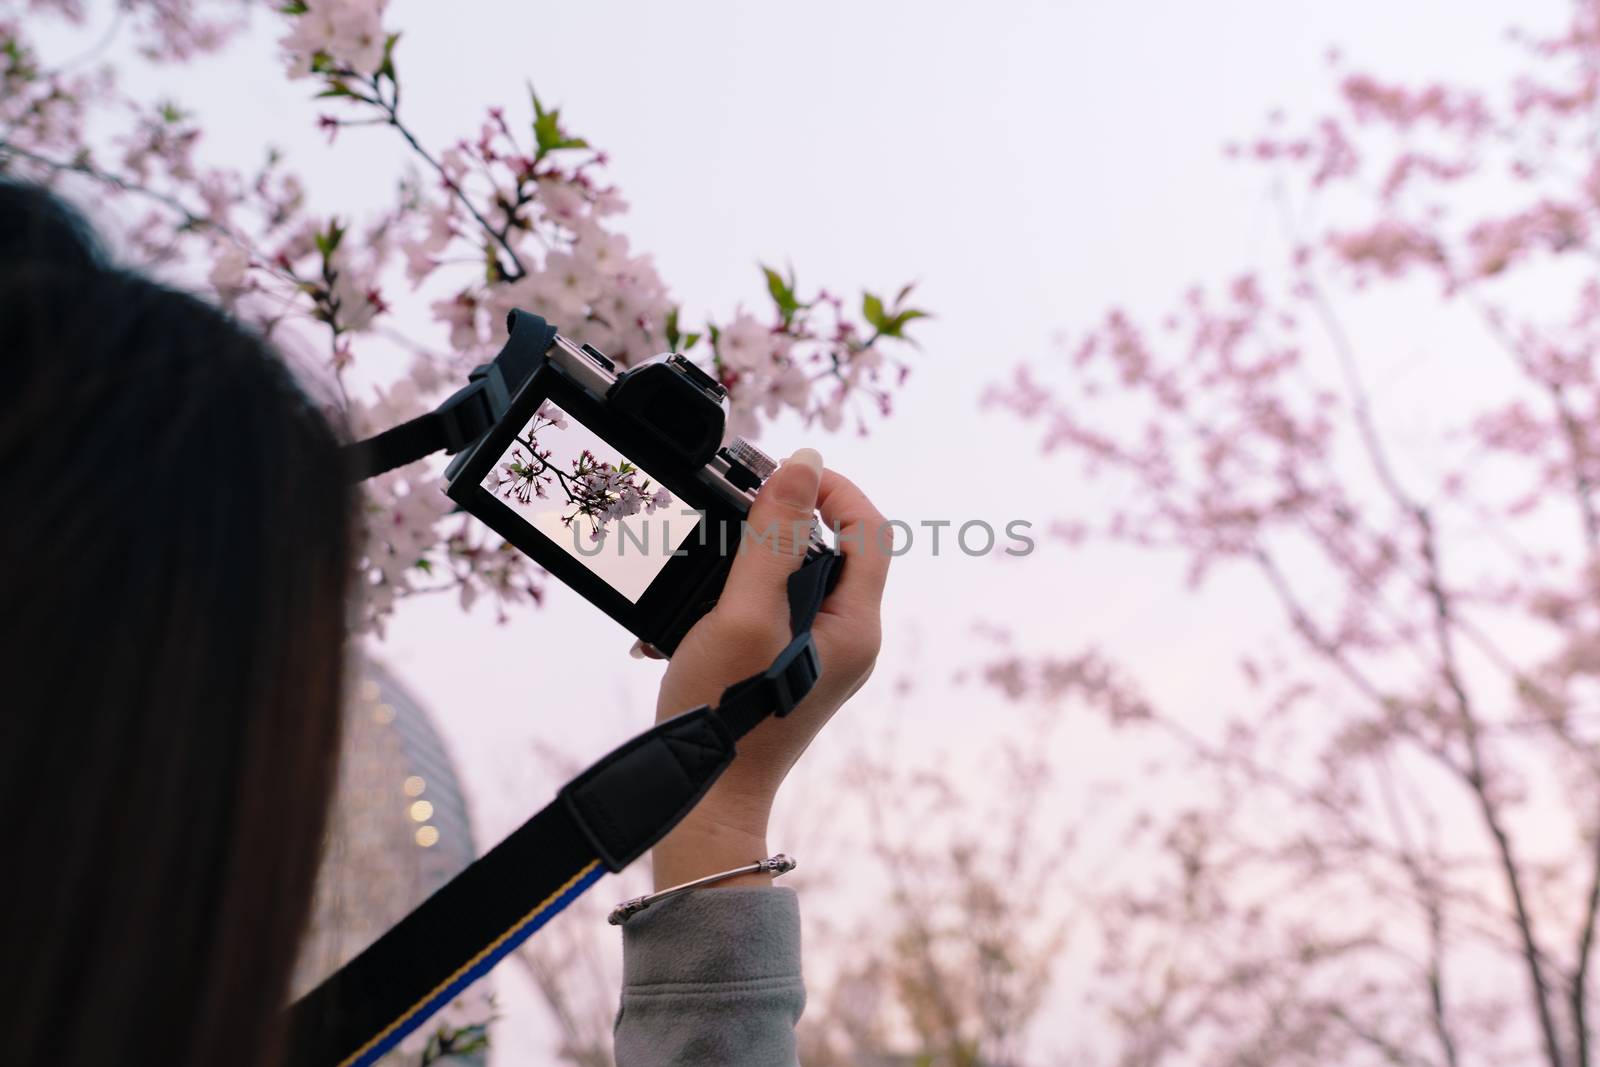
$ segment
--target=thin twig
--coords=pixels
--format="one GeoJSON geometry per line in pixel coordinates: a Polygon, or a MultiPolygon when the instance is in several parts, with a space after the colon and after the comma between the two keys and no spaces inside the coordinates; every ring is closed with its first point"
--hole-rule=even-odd
{"type": "Polygon", "coordinates": [[[1370,406],[1356,367],[1353,346],[1319,285],[1309,281],[1313,304],[1336,350],[1368,459],[1397,506],[1412,517],[1419,535],[1419,548],[1424,566],[1423,585],[1433,609],[1435,643],[1440,655],[1440,674],[1454,701],[1467,753],[1467,768],[1456,767],[1473,795],[1494,846],[1513,909],[1513,921],[1521,943],[1521,952],[1533,988],[1532,993],[1549,1067],[1563,1067],[1563,1059],[1549,1000],[1550,988],[1523,886],[1523,876],[1497,806],[1490,794],[1479,720],[1458,666],[1453,634],[1458,620],[1442,579],[1436,534],[1430,511],[1412,498],[1399,482],[1371,415],[1370,406]]]}
{"type": "Polygon", "coordinates": [[[482,228],[485,234],[502,248],[511,261],[512,271],[502,271],[509,280],[519,279],[526,274],[526,269],[514,248],[509,244],[508,235],[496,230],[479,211],[458,183],[448,173],[439,161],[422,145],[417,137],[400,118],[398,110],[398,86],[393,99],[385,99],[375,81],[373,81],[374,97],[355,97],[383,110],[387,124],[393,127],[407,143],[438,175],[457,200],[482,228]]]}

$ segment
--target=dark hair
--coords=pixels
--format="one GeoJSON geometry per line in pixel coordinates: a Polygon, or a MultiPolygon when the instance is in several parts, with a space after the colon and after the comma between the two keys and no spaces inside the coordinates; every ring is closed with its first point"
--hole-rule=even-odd
{"type": "Polygon", "coordinates": [[[40,189],[0,182],[0,687],[0,836],[7,860],[0,906],[0,1046],[6,1063],[68,1067],[134,1062],[170,1065],[271,1064],[281,1055],[280,1019],[297,944],[308,914],[338,750],[351,523],[336,434],[268,345],[214,306],[105,263],[81,219],[40,189]]]}

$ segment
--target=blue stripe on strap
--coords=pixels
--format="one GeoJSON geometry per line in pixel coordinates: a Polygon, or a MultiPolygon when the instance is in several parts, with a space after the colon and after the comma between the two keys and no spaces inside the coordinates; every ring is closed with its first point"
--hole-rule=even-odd
{"type": "Polygon", "coordinates": [[[369,1067],[505,957],[604,875],[606,870],[595,859],[509,930],[487,946],[403,1015],[341,1063],[339,1067],[369,1067]]]}

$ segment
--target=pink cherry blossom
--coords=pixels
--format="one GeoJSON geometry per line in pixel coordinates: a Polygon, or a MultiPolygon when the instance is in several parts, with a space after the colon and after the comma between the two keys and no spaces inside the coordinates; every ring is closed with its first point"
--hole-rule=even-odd
{"type": "MultiPolygon", "coordinates": [[[[85,12],[76,2],[35,3],[26,23],[0,15],[0,172],[50,181],[64,176],[128,205],[127,245],[143,265],[171,267],[189,260],[234,313],[299,351],[314,336],[352,424],[372,429],[377,414],[424,408],[458,386],[464,372],[491,355],[513,306],[544,315],[574,339],[594,344],[623,367],[677,347],[729,385],[736,424],[748,436],[785,406],[812,415],[819,387],[830,391],[829,407],[883,410],[883,385],[861,371],[904,343],[903,318],[867,343],[837,303],[766,286],[778,306],[742,370],[724,362],[710,339],[723,333],[717,314],[686,314],[650,255],[623,232],[627,201],[606,176],[606,156],[569,131],[566,117],[511,76],[507,86],[524,104],[469,118],[446,143],[429,144],[412,129],[399,101],[407,49],[428,46],[402,37],[384,0],[292,0],[278,8],[279,46],[290,78],[305,80],[306,122],[331,134],[334,149],[371,189],[398,189],[397,195],[364,201],[359,217],[313,215],[301,182],[275,150],[240,167],[211,157],[199,123],[177,104],[140,102],[124,95],[112,69],[58,70],[38,54],[35,19],[62,19],[81,30],[85,12]],[[434,332],[414,338],[401,334],[391,305],[398,300],[425,302],[434,332]],[[403,174],[385,172],[387,156],[366,150],[374,137],[393,137],[415,164],[403,174]],[[808,361],[819,368],[804,377],[795,369],[808,361]]],[[[537,599],[538,582],[487,534],[432,508],[436,485],[412,471],[370,485],[375,523],[365,615],[375,623],[403,597],[441,581],[460,587],[463,603],[489,590],[501,601],[537,599]]],[[[124,5],[141,53],[160,63],[181,64],[265,23],[203,16],[196,0],[132,0],[124,5]]],[[[613,486],[593,517],[663,506],[658,486],[636,497],[613,486]]],[[[737,311],[729,324],[736,361],[750,326],[737,311]]],[[[877,304],[885,317],[914,315],[901,299],[877,304]]]]}

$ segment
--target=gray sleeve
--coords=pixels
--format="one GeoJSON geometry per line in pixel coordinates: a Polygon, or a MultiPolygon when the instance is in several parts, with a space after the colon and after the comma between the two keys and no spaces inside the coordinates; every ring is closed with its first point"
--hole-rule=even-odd
{"type": "Polygon", "coordinates": [[[623,924],[624,976],[621,1005],[614,1029],[616,1067],[663,1067],[692,1064],[702,1067],[789,1067],[797,1064],[795,1029],[804,1007],[798,904],[794,890],[783,888],[735,887],[699,890],[660,902],[623,924]]]}

